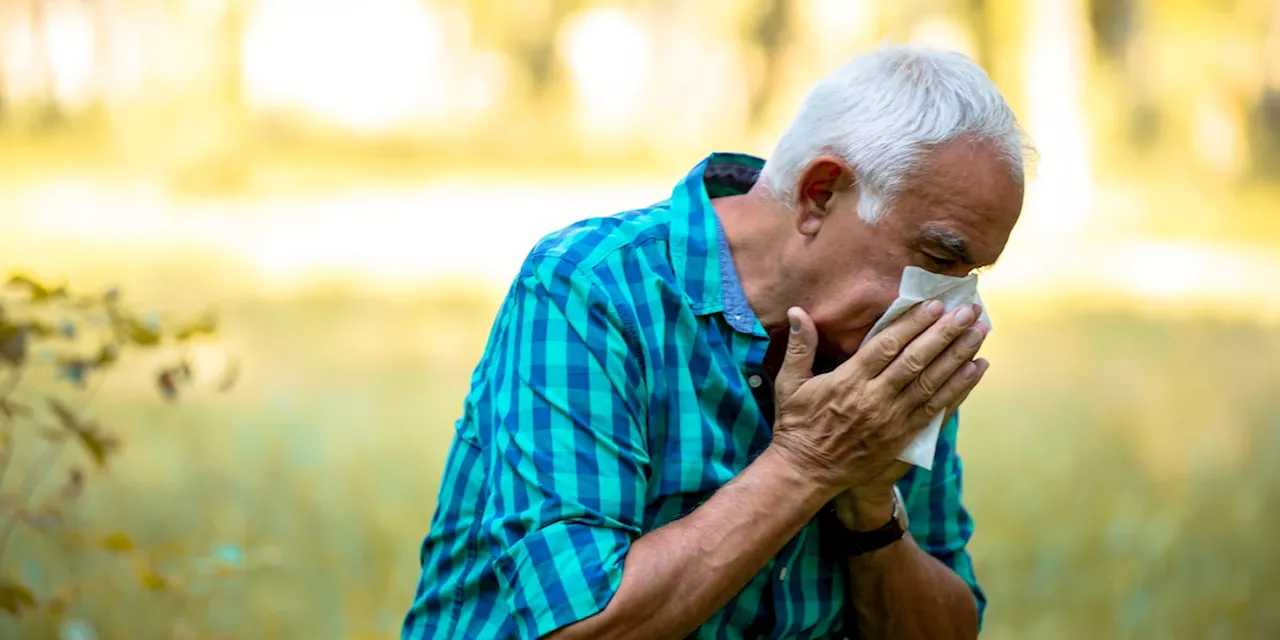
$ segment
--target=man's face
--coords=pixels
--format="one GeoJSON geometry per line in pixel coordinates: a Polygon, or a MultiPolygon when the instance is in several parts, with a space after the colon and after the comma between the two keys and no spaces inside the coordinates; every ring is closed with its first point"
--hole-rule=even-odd
{"type": "Polygon", "coordinates": [[[959,140],[932,151],[917,172],[908,179],[901,194],[888,204],[876,224],[865,223],[857,216],[857,195],[849,168],[838,161],[816,161],[801,179],[795,231],[778,265],[783,279],[794,299],[789,303],[806,309],[815,322],[822,340],[816,371],[829,370],[853,354],[873,325],[897,296],[903,269],[910,264],[940,274],[960,277],[997,261],[1022,209],[1023,187],[1012,178],[1007,165],[988,144],[959,140]]]}

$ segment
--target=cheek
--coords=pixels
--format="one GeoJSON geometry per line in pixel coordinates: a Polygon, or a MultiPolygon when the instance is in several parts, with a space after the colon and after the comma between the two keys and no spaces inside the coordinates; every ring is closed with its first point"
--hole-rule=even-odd
{"type": "Polygon", "coordinates": [[[805,263],[803,268],[794,270],[797,299],[809,309],[819,327],[834,334],[864,329],[874,322],[897,297],[905,260],[894,251],[888,251],[883,246],[877,251],[867,246],[860,246],[855,249],[844,247],[839,251],[826,251],[806,257],[814,259],[805,263]],[[863,256],[857,260],[851,256],[863,256]]]}
{"type": "Polygon", "coordinates": [[[897,297],[898,288],[896,282],[887,283],[877,282],[870,284],[859,291],[850,301],[844,312],[843,331],[834,337],[843,353],[852,354],[861,344],[866,335],[874,324],[897,297]]]}
{"type": "Polygon", "coordinates": [[[897,291],[896,287],[885,287],[881,281],[864,276],[860,279],[843,281],[836,287],[834,295],[827,295],[814,306],[819,315],[814,318],[824,328],[834,333],[842,333],[866,328],[880,316],[896,296],[897,291]]]}
{"type": "Polygon", "coordinates": [[[879,308],[881,314],[889,304],[898,297],[903,271],[907,264],[906,260],[897,260],[898,256],[893,256],[893,260],[887,260],[877,266],[873,274],[869,274],[869,282],[867,288],[869,292],[867,297],[879,308]]]}
{"type": "Polygon", "coordinates": [[[871,320],[877,319],[897,297],[901,278],[899,273],[893,277],[879,276],[866,278],[856,289],[856,294],[854,298],[860,314],[872,316],[871,320]]]}
{"type": "Polygon", "coordinates": [[[886,280],[882,281],[876,290],[876,295],[875,304],[878,310],[877,314],[882,314],[895,299],[897,299],[901,280],[900,276],[890,280],[886,280]]]}

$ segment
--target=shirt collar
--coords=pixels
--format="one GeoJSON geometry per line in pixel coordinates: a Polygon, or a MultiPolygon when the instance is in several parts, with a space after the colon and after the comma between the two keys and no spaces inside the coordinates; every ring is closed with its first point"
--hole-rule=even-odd
{"type": "Polygon", "coordinates": [[[746,193],[755,183],[764,164],[762,159],[750,155],[729,153],[714,153],[695,166],[672,191],[671,253],[674,269],[683,276],[685,293],[698,316],[721,312],[730,327],[740,332],[763,337],[767,335],[749,306],[738,276],[727,240],[711,202],[712,198],[746,193]]]}

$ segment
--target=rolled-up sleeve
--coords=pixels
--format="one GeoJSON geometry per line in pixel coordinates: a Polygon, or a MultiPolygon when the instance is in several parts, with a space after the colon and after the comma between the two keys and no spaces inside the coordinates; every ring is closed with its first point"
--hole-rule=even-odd
{"type": "Polygon", "coordinates": [[[643,431],[643,378],[616,307],[596,278],[561,257],[534,256],[527,263],[510,294],[511,314],[490,343],[496,349],[490,414],[484,421],[492,430],[489,449],[490,489],[482,514],[502,597],[522,638],[537,638],[603,610],[620,586],[625,555],[641,531],[649,461],[643,431]]]}
{"type": "Polygon", "coordinates": [[[936,450],[932,471],[915,468],[904,480],[909,497],[907,506],[912,536],[920,547],[955,571],[968,585],[975,598],[980,626],[985,614],[987,599],[978,584],[967,545],[974,532],[974,523],[962,501],[963,469],[957,450],[958,411],[942,428],[936,450]]]}

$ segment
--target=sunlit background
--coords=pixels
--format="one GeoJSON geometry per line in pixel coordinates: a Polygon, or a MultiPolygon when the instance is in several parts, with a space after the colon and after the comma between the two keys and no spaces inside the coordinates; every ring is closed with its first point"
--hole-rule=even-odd
{"type": "MultiPolygon", "coordinates": [[[[0,592],[0,638],[392,638],[416,587],[418,545],[428,526],[452,424],[504,288],[533,242],[561,224],[658,202],[690,167],[714,149],[766,155],[811,82],[879,42],[924,42],[966,51],[990,71],[1040,149],[1023,217],[1002,260],[981,281],[997,329],[986,347],[994,368],[965,408],[960,446],[977,533],[971,548],[990,601],[986,638],[1280,638],[1280,256],[1280,0],[502,0],[0,0],[0,269],[90,293],[116,285],[131,305],[160,314],[214,310],[222,320],[217,338],[187,347],[196,378],[179,403],[167,405],[153,385],[145,353],[83,391],[49,376],[21,380],[13,398],[63,392],[124,442],[107,471],[88,466],[88,492],[52,534],[20,521],[0,552],[0,579],[27,587],[35,599],[15,623],[0,592]],[[229,391],[220,382],[234,368],[240,379],[229,391]]],[[[8,422],[14,467],[0,485],[0,522],[59,490],[60,475],[83,461],[8,422]]]]}

